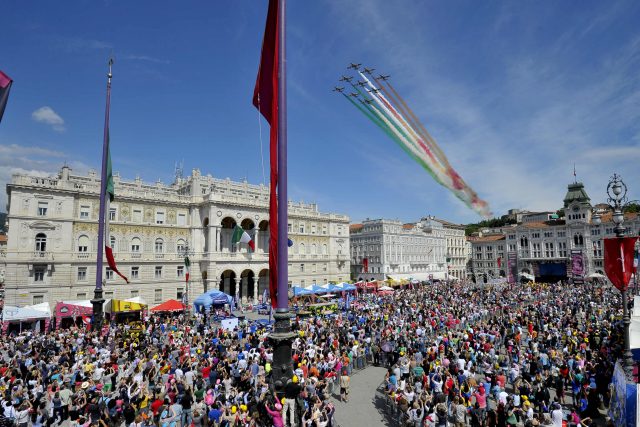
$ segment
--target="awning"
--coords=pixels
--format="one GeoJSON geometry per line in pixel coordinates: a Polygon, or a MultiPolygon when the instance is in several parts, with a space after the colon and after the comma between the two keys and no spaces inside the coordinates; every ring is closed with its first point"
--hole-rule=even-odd
{"type": "Polygon", "coordinates": [[[150,309],[150,311],[155,312],[169,312],[184,311],[186,307],[183,303],[173,299],[170,299],[150,309]]]}
{"type": "Polygon", "coordinates": [[[426,272],[399,274],[391,274],[387,276],[389,278],[395,281],[401,282],[402,281],[408,281],[412,280],[425,281],[436,279],[441,280],[447,279],[446,272],[442,271],[433,271],[431,272],[426,272]]]}
{"type": "Polygon", "coordinates": [[[112,312],[117,313],[127,312],[140,311],[144,310],[147,306],[139,303],[122,300],[117,300],[113,299],[112,302],[112,312]]]}

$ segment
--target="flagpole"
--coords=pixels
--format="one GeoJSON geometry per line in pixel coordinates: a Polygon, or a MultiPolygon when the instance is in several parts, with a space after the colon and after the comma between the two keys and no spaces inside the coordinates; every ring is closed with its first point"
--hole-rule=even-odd
{"type": "Polygon", "coordinates": [[[110,58],[108,65],[109,69],[107,76],[107,86],[103,141],[101,176],[100,187],[100,199],[98,226],[98,239],[96,271],[96,283],[94,291],[94,298],[91,302],[93,306],[93,317],[92,330],[100,332],[103,320],[103,264],[104,242],[105,212],[105,184],[107,177],[108,135],[109,130],[110,100],[111,85],[113,58],[110,58]]]}
{"type": "Polygon", "coordinates": [[[293,379],[292,350],[292,341],[296,336],[291,330],[291,316],[288,306],[288,208],[287,185],[287,121],[286,98],[286,0],[278,0],[278,27],[277,31],[278,71],[278,100],[277,159],[278,169],[277,192],[277,233],[278,237],[276,262],[277,268],[277,302],[275,312],[273,316],[275,321],[274,330],[269,336],[274,348],[272,370],[272,384],[275,391],[283,396],[285,386],[293,379]]]}

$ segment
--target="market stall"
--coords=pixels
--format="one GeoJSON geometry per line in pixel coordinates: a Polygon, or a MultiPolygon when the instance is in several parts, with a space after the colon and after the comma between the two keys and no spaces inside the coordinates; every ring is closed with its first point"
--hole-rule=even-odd
{"type": "MultiPolygon", "coordinates": [[[[93,311],[93,306],[90,300],[77,300],[75,301],[63,301],[57,303],[54,310],[55,316],[55,328],[67,328],[71,326],[80,326],[90,324],[93,311]]],[[[110,317],[112,304],[110,299],[107,299],[103,304],[103,312],[108,318],[110,317]]]]}
{"type": "Polygon", "coordinates": [[[2,334],[13,333],[19,333],[25,330],[32,330],[36,332],[44,331],[48,331],[51,319],[51,310],[48,303],[44,303],[35,305],[22,307],[9,306],[5,306],[3,311],[2,334]]]}
{"type": "Polygon", "coordinates": [[[112,300],[112,305],[111,309],[113,317],[117,323],[130,323],[136,321],[140,321],[144,318],[147,307],[146,302],[139,297],[134,298],[136,299],[122,300],[112,300]]]}
{"type": "Polygon", "coordinates": [[[170,299],[150,309],[151,312],[158,313],[163,313],[180,312],[185,311],[186,307],[182,302],[172,299],[170,299]]]}

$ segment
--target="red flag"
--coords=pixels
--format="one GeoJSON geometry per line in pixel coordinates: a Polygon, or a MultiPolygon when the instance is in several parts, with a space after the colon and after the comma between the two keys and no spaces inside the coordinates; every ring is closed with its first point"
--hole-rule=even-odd
{"type": "Polygon", "coordinates": [[[618,290],[622,291],[627,289],[630,280],[633,273],[634,251],[635,244],[637,237],[631,237],[617,238],[604,238],[604,257],[605,271],[607,276],[612,283],[618,290]]]}
{"type": "Polygon", "coordinates": [[[363,264],[363,271],[364,273],[368,273],[368,269],[369,265],[368,258],[363,258],[362,262],[363,264]]]}
{"type": "Polygon", "coordinates": [[[497,261],[498,268],[501,268],[501,257],[499,257],[498,256],[497,261]]]}
{"type": "Polygon", "coordinates": [[[272,307],[277,308],[277,254],[278,241],[277,192],[276,192],[278,177],[277,148],[278,144],[278,65],[279,61],[278,42],[278,0],[270,0],[269,2],[261,55],[261,60],[253,96],[253,104],[270,124],[270,189],[269,222],[270,235],[269,248],[269,287],[272,307]]]}
{"type": "Polygon", "coordinates": [[[1,122],[4,112],[8,99],[11,86],[13,82],[11,78],[1,71],[0,72],[0,122],[1,122]]]}

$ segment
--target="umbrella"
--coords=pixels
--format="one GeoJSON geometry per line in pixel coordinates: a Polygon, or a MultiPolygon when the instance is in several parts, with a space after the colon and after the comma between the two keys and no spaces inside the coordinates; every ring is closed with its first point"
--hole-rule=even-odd
{"type": "Polygon", "coordinates": [[[320,296],[322,298],[331,298],[336,296],[333,294],[325,294],[320,296]]]}
{"type": "Polygon", "coordinates": [[[377,289],[380,291],[393,291],[393,289],[391,287],[387,286],[383,286],[377,289]]]}
{"type": "Polygon", "coordinates": [[[604,278],[606,277],[602,274],[595,272],[590,274],[586,277],[591,278],[604,278]]]}

